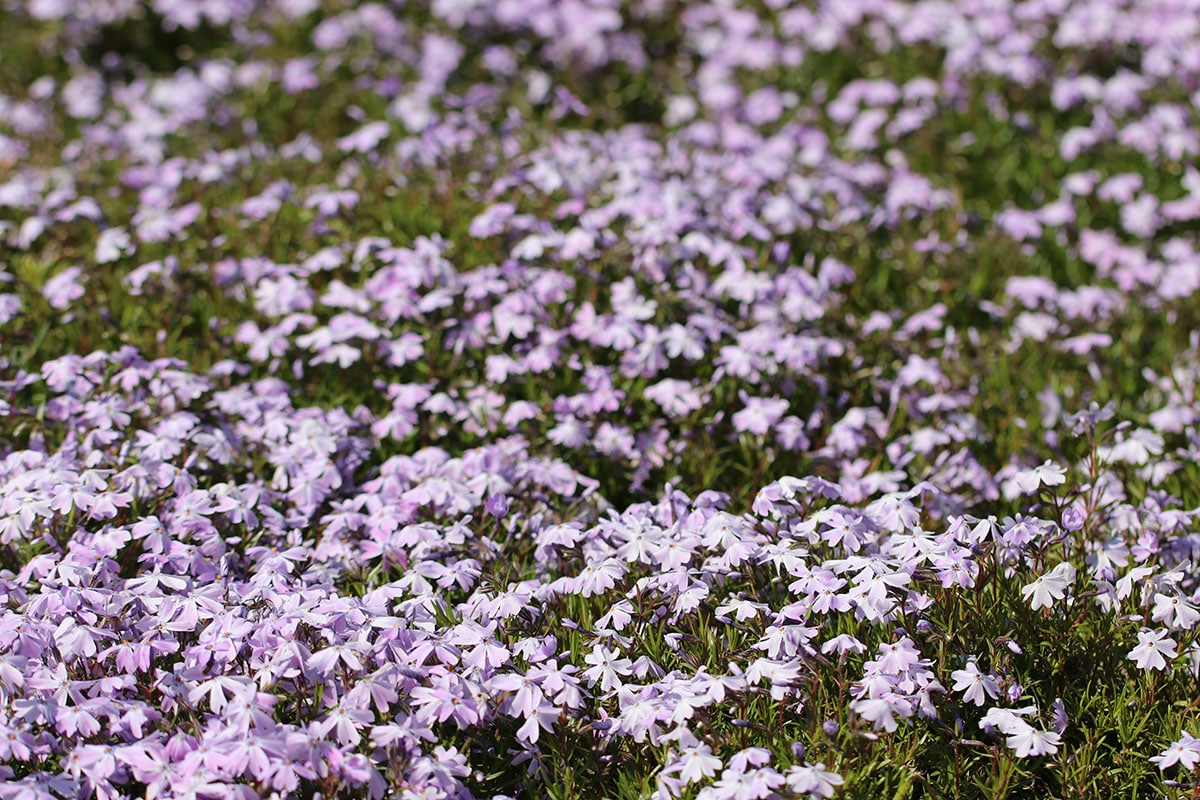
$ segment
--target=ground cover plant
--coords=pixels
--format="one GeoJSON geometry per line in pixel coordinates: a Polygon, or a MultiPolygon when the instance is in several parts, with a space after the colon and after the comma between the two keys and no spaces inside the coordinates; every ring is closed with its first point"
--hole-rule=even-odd
{"type": "Polygon", "coordinates": [[[1200,387],[1200,4],[1186,0],[762,0],[152,0],[0,0],[0,798],[334,798],[1198,797],[1200,387]]]}

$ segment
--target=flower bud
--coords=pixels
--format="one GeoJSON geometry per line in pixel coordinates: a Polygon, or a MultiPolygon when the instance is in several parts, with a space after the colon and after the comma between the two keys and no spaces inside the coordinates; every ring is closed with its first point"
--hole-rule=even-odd
{"type": "Polygon", "coordinates": [[[1076,507],[1071,507],[1064,510],[1062,514],[1062,523],[1064,528],[1068,531],[1073,532],[1081,530],[1083,527],[1085,519],[1083,512],[1076,507]]]}
{"type": "Polygon", "coordinates": [[[503,494],[497,494],[489,497],[485,503],[485,510],[490,514],[497,519],[502,519],[508,514],[509,508],[509,500],[507,496],[503,494]]]}

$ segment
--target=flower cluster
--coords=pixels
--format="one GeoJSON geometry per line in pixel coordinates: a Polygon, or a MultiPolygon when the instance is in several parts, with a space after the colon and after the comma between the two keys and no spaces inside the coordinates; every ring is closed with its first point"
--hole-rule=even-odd
{"type": "Polygon", "coordinates": [[[576,796],[595,781],[616,795],[745,799],[875,792],[871,772],[951,796],[973,784],[1034,795],[1096,793],[1088,770],[1114,752],[1130,786],[1200,768],[1193,698],[1200,671],[1200,483],[1199,319],[1200,33],[1191,4],[1152,0],[1060,2],[440,0],[412,5],[336,0],[35,0],[0,10],[13,32],[14,71],[0,85],[0,798],[576,796]],[[1124,752],[1166,750],[1133,767],[1124,752]]]}

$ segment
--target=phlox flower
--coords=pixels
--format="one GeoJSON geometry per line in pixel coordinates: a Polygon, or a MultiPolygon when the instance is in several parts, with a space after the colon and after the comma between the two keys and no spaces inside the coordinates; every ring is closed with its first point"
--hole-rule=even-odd
{"type": "Polygon", "coordinates": [[[617,580],[623,578],[626,572],[626,564],[616,559],[611,558],[597,564],[586,566],[572,582],[572,591],[578,593],[584,598],[603,593],[615,586],[617,580]]]}
{"type": "Polygon", "coordinates": [[[655,561],[664,568],[671,570],[681,568],[690,562],[694,553],[695,541],[670,539],[663,541],[653,549],[652,555],[655,561]]]}
{"type": "Polygon", "coordinates": [[[1174,659],[1177,654],[1175,641],[1167,637],[1166,632],[1147,629],[1142,629],[1138,634],[1139,643],[1128,653],[1127,658],[1134,661],[1140,669],[1165,670],[1169,659],[1174,659]]]}
{"type": "Polygon", "coordinates": [[[1061,738],[1059,734],[1053,731],[1039,731],[1021,720],[1006,737],[1006,745],[1015,752],[1016,756],[1020,758],[1035,756],[1052,755],[1057,753],[1061,738]]]}
{"type": "Polygon", "coordinates": [[[374,721],[374,714],[368,709],[348,705],[346,698],[333,707],[324,718],[313,723],[313,728],[319,735],[324,736],[332,731],[339,744],[346,745],[357,742],[360,737],[360,730],[374,721]]]}
{"type": "Polygon", "coordinates": [[[67,755],[62,764],[64,771],[77,778],[82,776],[94,785],[107,784],[109,779],[117,769],[117,763],[113,753],[113,748],[105,746],[92,744],[85,744],[78,746],[67,755]]]}
{"type": "Polygon", "coordinates": [[[894,675],[905,673],[920,661],[920,653],[911,639],[903,636],[899,641],[892,643],[879,645],[878,667],[881,672],[894,675]]]}
{"type": "Polygon", "coordinates": [[[363,646],[357,643],[352,642],[345,644],[340,644],[325,648],[312,654],[308,659],[307,668],[322,676],[330,676],[336,668],[339,661],[349,670],[356,672],[363,670],[362,662],[357,658],[357,652],[363,651],[363,646]]]}
{"type": "Polygon", "coordinates": [[[72,482],[61,482],[55,489],[50,501],[50,508],[64,515],[69,514],[73,508],[85,512],[89,510],[95,498],[93,490],[85,484],[72,482]]]}
{"type": "Polygon", "coordinates": [[[1066,706],[1062,698],[1056,698],[1052,704],[1052,728],[1056,733],[1061,734],[1065,731],[1069,723],[1069,718],[1066,710],[1066,706]]]}
{"type": "Polygon", "coordinates": [[[84,705],[76,706],[60,705],[55,713],[55,728],[61,733],[67,736],[74,737],[77,733],[81,737],[92,737],[102,729],[98,718],[111,711],[106,701],[97,698],[87,700],[84,705]]]}
{"type": "Polygon", "coordinates": [[[1169,628],[1189,630],[1200,620],[1200,609],[1181,596],[1156,593],[1154,597],[1155,605],[1152,614],[1152,620],[1166,624],[1169,628]]]}
{"type": "Polygon", "coordinates": [[[1028,726],[1023,717],[1037,713],[1036,706],[1031,705],[1019,708],[1002,708],[996,707],[990,708],[979,723],[981,729],[990,734],[997,730],[1006,735],[1017,732],[1028,726]]]}
{"type": "Polygon", "coordinates": [[[1041,465],[1033,469],[1017,471],[1011,478],[1002,484],[1002,490],[1006,499],[1012,500],[1021,495],[1027,495],[1036,492],[1041,485],[1051,487],[1064,484],[1066,480],[1066,470],[1048,460],[1041,465]]]}
{"type": "Polygon", "coordinates": [[[223,718],[232,734],[244,736],[251,727],[266,731],[275,725],[271,710],[279,700],[275,695],[259,692],[253,683],[243,688],[223,707],[223,718]]]}
{"type": "Polygon", "coordinates": [[[241,486],[224,485],[221,492],[214,492],[214,498],[213,510],[225,514],[230,521],[236,523],[243,523],[251,528],[258,524],[258,517],[253,510],[259,501],[261,494],[261,489],[253,484],[246,484],[241,486]]]}
{"type": "Polygon", "coordinates": [[[493,626],[471,630],[464,625],[456,629],[459,636],[456,643],[465,648],[462,657],[463,664],[468,667],[486,672],[492,671],[511,660],[511,653],[495,636],[493,626]]]}
{"type": "Polygon", "coordinates": [[[119,259],[123,253],[130,252],[136,249],[129,234],[122,228],[110,228],[101,232],[97,238],[95,257],[97,263],[103,264],[110,263],[119,259]]]}
{"type": "Polygon", "coordinates": [[[723,771],[720,779],[711,786],[704,789],[697,795],[698,800],[715,800],[719,798],[729,798],[729,800],[756,800],[773,796],[774,790],[784,784],[784,777],[771,767],[761,767],[744,771],[732,767],[723,771]]]}
{"type": "Polygon", "coordinates": [[[822,644],[821,648],[821,652],[827,655],[836,651],[839,655],[849,652],[856,652],[861,653],[865,651],[865,646],[858,640],[850,634],[841,634],[822,644]]]}
{"type": "Polygon", "coordinates": [[[855,701],[850,705],[853,711],[874,724],[875,730],[883,730],[891,733],[897,729],[896,717],[909,718],[915,713],[912,704],[908,699],[893,693],[887,693],[880,697],[867,697],[855,701]]]}
{"type": "Polygon", "coordinates": [[[837,591],[846,585],[846,581],[833,575],[825,570],[816,572],[813,579],[803,579],[792,584],[794,586],[801,585],[808,593],[812,611],[821,614],[833,612],[842,612],[850,609],[852,604],[847,596],[837,591]]]}
{"type": "Polygon", "coordinates": [[[843,779],[839,774],[825,770],[825,763],[819,762],[815,765],[807,764],[794,766],[788,769],[785,776],[788,787],[798,794],[807,794],[811,797],[829,798],[834,796],[835,788],[843,784],[843,779]]]}
{"type": "Polygon", "coordinates": [[[185,526],[205,525],[204,519],[214,513],[216,509],[213,504],[209,492],[202,490],[192,490],[176,500],[176,518],[185,526]]]}
{"type": "Polygon", "coordinates": [[[296,791],[302,779],[309,780],[317,779],[319,770],[324,771],[321,743],[309,733],[302,730],[296,730],[287,734],[284,743],[282,757],[273,758],[270,763],[271,769],[268,779],[269,785],[276,790],[290,794],[296,791]]]}
{"type": "Polygon", "coordinates": [[[535,680],[531,676],[512,673],[495,676],[488,682],[491,689],[515,693],[509,698],[508,707],[508,713],[513,716],[530,717],[536,709],[546,702],[543,693],[535,680]]]}
{"type": "Polygon", "coordinates": [[[610,606],[608,611],[596,620],[596,628],[621,631],[632,621],[634,608],[630,602],[624,600],[610,606]]]}
{"type": "Polygon", "coordinates": [[[817,634],[815,629],[797,625],[771,625],[766,629],[761,640],[753,645],[754,649],[765,651],[770,658],[778,661],[782,661],[793,657],[817,634]]]}
{"type": "Polygon", "coordinates": [[[706,744],[701,743],[693,747],[688,747],[679,751],[676,762],[673,766],[679,773],[679,779],[686,784],[700,781],[706,778],[713,777],[722,766],[721,759],[713,755],[711,748],[706,744]]]}
{"type": "Polygon", "coordinates": [[[74,301],[84,296],[85,290],[80,281],[84,271],[78,266],[72,266],[46,281],[42,290],[43,296],[52,307],[59,310],[65,309],[74,301]]]}
{"type": "Polygon", "coordinates": [[[1072,506],[1064,510],[1062,514],[1062,523],[1064,528],[1068,531],[1074,532],[1082,529],[1086,521],[1086,517],[1083,511],[1076,507],[1072,506]]]}
{"type": "Polygon", "coordinates": [[[670,417],[684,417],[703,406],[703,399],[700,393],[689,383],[681,380],[671,379],[665,379],[648,387],[643,393],[646,398],[652,401],[662,408],[665,414],[670,417]]]}
{"type": "Polygon", "coordinates": [[[443,722],[452,718],[459,727],[464,728],[475,724],[481,719],[481,712],[473,698],[463,691],[464,687],[451,685],[450,680],[445,678],[436,679],[431,687],[420,686],[413,689],[411,695],[413,703],[420,707],[418,714],[423,722],[433,720],[443,722]]]}
{"type": "Polygon", "coordinates": [[[530,678],[539,681],[542,691],[553,698],[557,705],[568,708],[578,708],[582,705],[583,699],[582,692],[579,687],[579,680],[575,675],[579,668],[569,664],[560,668],[554,660],[549,660],[544,665],[532,667],[527,673],[530,678]]]}
{"type": "Polygon", "coordinates": [[[525,723],[517,730],[517,737],[521,740],[535,745],[542,730],[552,733],[554,729],[554,725],[559,719],[562,713],[561,709],[548,702],[542,702],[528,714],[525,723]]]}
{"type": "Polygon", "coordinates": [[[1112,612],[1117,606],[1119,602],[1115,587],[1111,582],[1101,579],[1093,578],[1092,583],[1095,596],[1095,604],[1102,610],[1106,612],[1112,612]]]}
{"type": "Polygon", "coordinates": [[[835,547],[840,547],[851,552],[858,552],[862,545],[861,539],[870,532],[870,525],[861,515],[848,510],[835,507],[823,521],[827,527],[821,533],[822,539],[835,547]]]}
{"type": "Polygon", "coordinates": [[[746,673],[746,679],[753,683],[765,680],[771,683],[771,696],[778,701],[787,696],[789,688],[799,682],[801,674],[800,661],[776,661],[764,658],[760,658],[751,664],[746,673]]]}
{"type": "Polygon", "coordinates": [[[995,700],[999,695],[999,683],[993,675],[981,673],[973,659],[968,661],[965,668],[952,672],[951,676],[955,683],[953,689],[957,692],[964,692],[964,700],[980,706],[985,705],[985,696],[995,700]]]}
{"type": "Polygon", "coordinates": [[[648,698],[642,697],[631,702],[623,702],[620,717],[613,720],[618,724],[612,733],[629,736],[636,742],[641,743],[648,740],[652,743],[658,744],[662,735],[661,724],[666,721],[668,710],[658,697],[648,698]]]}
{"type": "Polygon", "coordinates": [[[763,437],[782,417],[788,409],[788,403],[785,399],[751,397],[742,392],[742,399],[745,405],[743,409],[733,414],[732,419],[735,430],[763,437]]]}
{"type": "MultiPolygon", "coordinates": [[[[1140,585],[1148,577],[1154,574],[1154,567],[1134,567],[1118,580],[1115,585],[1117,600],[1123,600],[1132,596],[1135,585],[1140,585]]],[[[1142,602],[1149,602],[1149,587],[1143,587],[1142,602]]]]}
{"type": "Polygon", "coordinates": [[[767,608],[765,604],[753,602],[743,598],[733,598],[716,608],[715,613],[718,619],[726,619],[731,612],[739,622],[755,618],[767,608]]]}
{"type": "Polygon", "coordinates": [[[65,665],[59,662],[53,669],[42,666],[33,674],[26,677],[24,683],[27,688],[39,692],[44,692],[56,702],[64,704],[68,702],[78,704],[84,701],[82,692],[89,684],[84,681],[79,681],[71,679],[65,665]]]}
{"type": "Polygon", "coordinates": [[[956,547],[953,552],[933,555],[931,559],[933,567],[937,570],[936,575],[942,587],[947,589],[956,586],[963,588],[972,588],[975,584],[975,577],[979,571],[979,567],[970,556],[970,552],[963,548],[956,547]]]}
{"type": "Polygon", "coordinates": [[[179,778],[176,767],[162,751],[162,745],[153,743],[138,743],[116,748],[116,758],[130,769],[135,779],[147,785],[147,797],[153,797],[161,786],[168,784],[179,778]]]}
{"type": "Polygon", "coordinates": [[[194,706],[207,696],[210,708],[215,712],[219,713],[230,703],[243,696],[251,686],[249,679],[232,675],[221,675],[198,683],[187,691],[188,702],[194,706]]]}
{"type": "Polygon", "coordinates": [[[599,683],[603,691],[609,691],[622,686],[621,676],[630,674],[632,670],[632,661],[627,658],[620,657],[619,653],[610,650],[602,645],[596,645],[591,652],[583,659],[591,666],[581,674],[589,681],[589,687],[599,683]]]}
{"type": "Polygon", "coordinates": [[[1063,599],[1067,591],[1074,582],[1076,575],[1076,569],[1068,562],[1062,562],[1049,572],[1039,577],[1022,588],[1023,599],[1030,600],[1032,609],[1036,610],[1044,607],[1049,608],[1055,601],[1063,599]]]}
{"type": "Polygon", "coordinates": [[[1157,756],[1148,759],[1159,766],[1160,770],[1164,770],[1173,765],[1179,764],[1188,770],[1194,770],[1200,763],[1200,740],[1186,731],[1182,731],[1180,739],[1173,743],[1165,750],[1157,756]]]}

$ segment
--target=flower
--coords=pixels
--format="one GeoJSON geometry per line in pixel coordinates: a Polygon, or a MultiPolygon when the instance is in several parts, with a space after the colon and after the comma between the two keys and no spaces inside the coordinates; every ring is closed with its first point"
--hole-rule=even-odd
{"type": "Polygon", "coordinates": [[[881,730],[893,733],[897,728],[896,715],[907,719],[913,715],[914,710],[911,702],[905,698],[893,693],[888,693],[883,696],[875,698],[865,698],[857,700],[851,703],[851,709],[864,718],[873,723],[875,730],[881,730]]]}
{"type": "Polygon", "coordinates": [[[1188,731],[1182,731],[1180,739],[1173,743],[1160,754],[1149,759],[1153,763],[1157,764],[1161,771],[1173,765],[1179,764],[1189,771],[1195,769],[1200,763],[1200,739],[1193,737],[1188,731]]]}
{"type": "Polygon", "coordinates": [[[531,744],[536,744],[539,738],[541,730],[553,733],[555,723],[560,719],[562,712],[560,708],[548,702],[542,702],[528,714],[525,722],[517,731],[518,738],[531,744]]]}
{"type": "Polygon", "coordinates": [[[1177,595],[1172,594],[1156,593],[1154,597],[1155,604],[1151,617],[1154,621],[1166,624],[1169,628],[1188,630],[1194,627],[1200,619],[1200,610],[1186,599],[1177,595]]]}
{"type": "Polygon", "coordinates": [[[750,397],[743,392],[742,397],[745,407],[732,415],[732,421],[736,431],[748,433],[758,436],[764,436],[782,417],[788,410],[788,401],[777,397],[771,398],[750,397]]]}
{"type": "Polygon", "coordinates": [[[825,763],[819,762],[814,765],[808,764],[792,766],[784,774],[788,787],[794,792],[801,794],[807,794],[811,797],[829,798],[834,796],[836,786],[841,786],[844,782],[843,778],[837,773],[825,770],[825,763]]]}
{"type": "Polygon", "coordinates": [[[1068,562],[1062,562],[1049,572],[1022,588],[1022,596],[1031,602],[1031,607],[1035,610],[1053,605],[1054,601],[1063,599],[1066,592],[1074,582],[1076,575],[1076,569],[1068,562]]]}
{"type": "Polygon", "coordinates": [[[411,694],[414,704],[420,707],[418,713],[423,722],[437,721],[442,723],[452,718],[460,728],[466,728],[479,722],[483,713],[472,697],[467,694],[460,681],[444,678],[435,678],[431,686],[414,688],[411,694]]]}
{"type": "Polygon", "coordinates": [[[980,728],[991,735],[995,729],[1007,734],[1018,732],[1029,725],[1022,718],[1034,714],[1038,711],[1034,705],[1017,708],[1004,708],[994,707],[990,709],[979,722],[980,728]]]}
{"type": "Polygon", "coordinates": [[[1147,629],[1142,629],[1138,634],[1139,643],[1128,653],[1127,658],[1134,661],[1140,669],[1165,670],[1169,659],[1175,658],[1177,654],[1175,641],[1167,637],[1166,632],[1147,629]]]}
{"type": "Polygon", "coordinates": [[[1014,750],[1017,757],[1022,758],[1033,756],[1051,755],[1056,754],[1062,739],[1058,733],[1051,731],[1040,731],[1022,722],[1006,736],[1006,744],[1009,748],[1014,750]]]}
{"type": "Polygon", "coordinates": [[[74,301],[84,296],[85,290],[79,281],[84,272],[77,266],[72,266],[64,270],[48,280],[43,287],[43,295],[48,303],[54,308],[60,310],[65,309],[74,301]]]}
{"type": "Polygon", "coordinates": [[[1064,529],[1070,532],[1075,532],[1082,529],[1086,521],[1086,517],[1083,511],[1076,507],[1072,506],[1065,509],[1062,514],[1062,522],[1064,529]]]}
{"type": "Polygon", "coordinates": [[[1014,499],[1019,496],[1031,494],[1037,491],[1040,486],[1052,487],[1064,484],[1066,480],[1066,470],[1048,460],[1041,465],[1035,468],[1027,470],[1019,470],[1003,483],[1003,489],[1006,499],[1014,499]]]}
{"type": "Polygon", "coordinates": [[[699,744],[693,747],[682,748],[679,752],[677,766],[679,777],[684,783],[694,783],[714,776],[722,767],[721,759],[713,755],[711,747],[706,744],[699,744]]]}
{"type": "Polygon", "coordinates": [[[509,498],[503,492],[489,497],[485,503],[485,510],[496,519],[500,520],[507,516],[510,507],[509,498]]]}
{"type": "Polygon", "coordinates": [[[591,666],[581,673],[589,681],[589,687],[599,683],[602,691],[609,691],[622,686],[621,676],[628,675],[632,672],[632,661],[601,645],[596,645],[591,652],[583,659],[591,666]]]}
{"type": "Polygon", "coordinates": [[[981,673],[973,659],[968,661],[965,668],[953,672],[951,676],[955,683],[953,690],[964,692],[964,700],[980,706],[985,705],[985,696],[995,700],[999,695],[999,683],[993,675],[981,673]]]}

